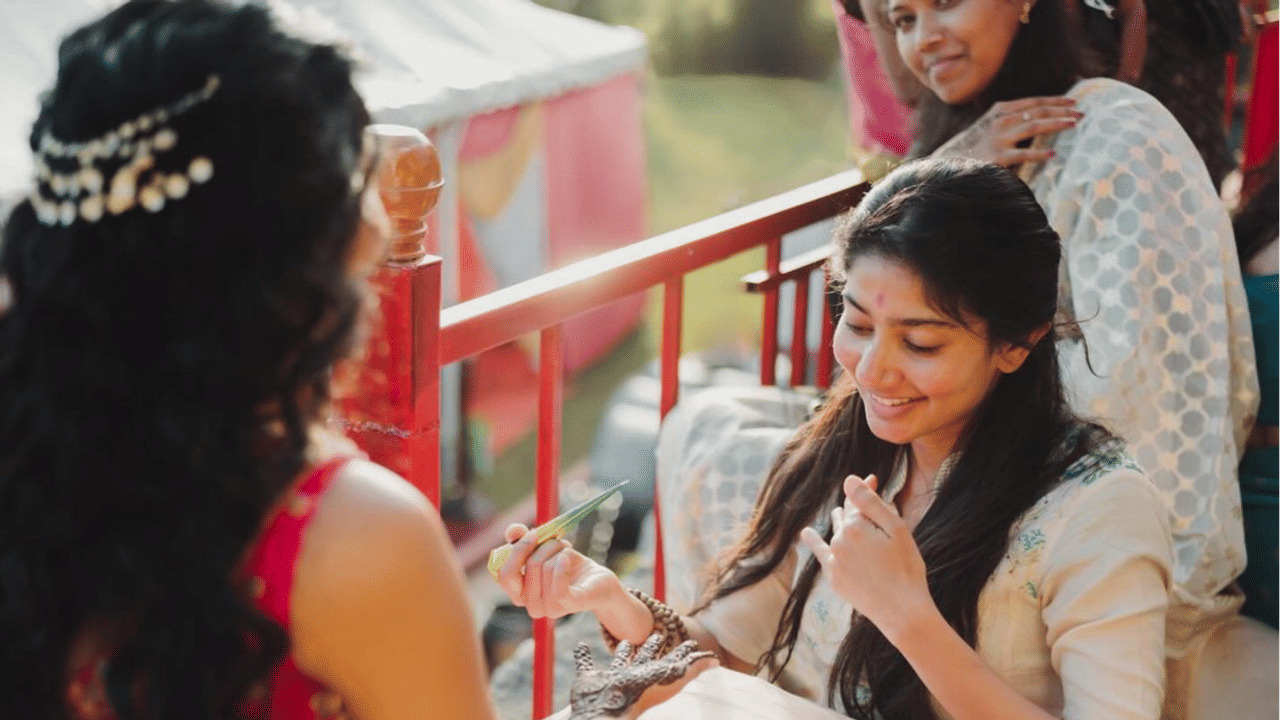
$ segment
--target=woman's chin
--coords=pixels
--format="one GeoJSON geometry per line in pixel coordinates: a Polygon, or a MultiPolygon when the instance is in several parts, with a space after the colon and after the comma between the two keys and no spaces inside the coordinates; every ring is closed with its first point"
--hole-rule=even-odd
{"type": "Polygon", "coordinates": [[[885,442],[896,445],[906,445],[914,438],[907,428],[898,423],[888,422],[876,417],[872,414],[868,414],[867,421],[869,429],[879,439],[885,442]]]}
{"type": "Polygon", "coordinates": [[[966,105],[976,100],[978,96],[978,92],[969,92],[952,88],[941,88],[933,87],[931,89],[934,93],[943,103],[953,106],[966,105]]]}

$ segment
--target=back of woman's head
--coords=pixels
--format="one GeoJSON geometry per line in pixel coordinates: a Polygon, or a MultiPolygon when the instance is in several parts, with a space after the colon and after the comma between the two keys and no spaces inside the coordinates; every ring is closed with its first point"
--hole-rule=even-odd
{"type": "Polygon", "coordinates": [[[929,300],[941,313],[962,322],[966,312],[986,322],[990,343],[1007,342],[1021,346],[1033,330],[1052,322],[1056,307],[1060,243],[1030,189],[1011,172],[994,165],[959,159],[914,161],[898,168],[871,188],[856,209],[844,217],[836,234],[840,244],[833,271],[841,275],[860,257],[873,254],[903,264],[919,274],[929,300]]]}
{"type": "Polygon", "coordinates": [[[229,717],[239,700],[284,652],[281,629],[259,618],[232,574],[269,508],[302,466],[308,424],[324,410],[328,367],[348,350],[361,306],[360,286],[345,271],[360,218],[363,129],[369,117],[351,82],[351,63],[337,48],[292,38],[259,6],[230,7],[211,0],[134,0],[68,36],[59,49],[59,72],[30,134],[38,175],[31,197],[16,207],[4,228],[0,270],[12,289],[12,304],[0,317],[0,554],[5,591],[0,601],[0,693],[20,717],[60,717],[70,643],[86,638],[110,649],[106,683],[121,718],[229,717]]]}
{"type": "Polygon", "coordinates": [[[1062,3],[1078,0],[1035,0],[1030,9],[1028,23],[1021,25],[1008,50],[1001,68],[986,89],[973,102],[956,106],[948,105],[931,92],[926,92],[918,110],[917,128],[910,153],[912,157],[922,157],[931,153],[989,109],[994,103],[1028,97],[1065,94],[1077,80],[1098,74],[1101,70],[1086,50],[1078,27],[1068,22],[1062,3]]]}

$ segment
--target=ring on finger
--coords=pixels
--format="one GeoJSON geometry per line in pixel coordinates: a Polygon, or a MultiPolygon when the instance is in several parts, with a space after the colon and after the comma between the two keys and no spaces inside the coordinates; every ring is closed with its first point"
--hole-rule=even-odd
{"type": "Polygon", "coordinates": [[[1031,116],[1030,111],[1025,111],[1022,113],[1022,117],[1024,121],[1025,122],[1029,122],[1031,120],[1031,116]]]}

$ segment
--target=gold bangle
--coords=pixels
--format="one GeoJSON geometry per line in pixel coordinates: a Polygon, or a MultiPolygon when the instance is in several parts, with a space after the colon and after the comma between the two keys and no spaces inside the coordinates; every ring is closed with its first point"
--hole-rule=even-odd
{"type": "MultiPolygon", "coordinates": [[[[658,651],[658,656],[664,655],[677,646],[689,639],[687,629],[678,613],[668,606],[638,589],[627,588],[628,592],[642,602],[650,612],[654,622],[653,630],[662,634],[663,642],[658,651]]],[[[620,641],[601,624],[601,633],[606,646],[611,653],[615,651],[620,641]]]]}

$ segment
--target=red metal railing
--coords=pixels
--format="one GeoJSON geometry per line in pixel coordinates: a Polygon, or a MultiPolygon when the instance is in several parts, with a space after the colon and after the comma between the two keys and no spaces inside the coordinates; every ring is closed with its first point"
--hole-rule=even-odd
{"type": "MultiPolygon", "coordinates": [[[[382,296],[382,323],[357,383],[362,396],[338,402],[353,437],[378,461],[401,473],[438,505],[440,493],[440,368],[536,331],[541,334],[535,522],[543,522],[556,515],[564,377],[559,326],[571,317],[657,285],[663,286],[660,410],[664,416],[678,401],[684,275],[762,244],[766,249],[766,269],[744,279],[748,290],[764,293],[761,382],[774,385],[780,287],[787,281],[796,285],[795,310],[790,352],[792,385],[804,384],[808,357],[805,334],[810,274],[825,258],[821,250],[785,263],[780,260],[782,235],[834,216],[856,203],[866,188],[858,171],[849,171],[724,214],[574,264],[533,279],[442,310],[440,306],[441,262],[431,257],[384,267],[375,278],[382,296]]],[[[544,717],[552,712],[553,623],[542,619],[534,623],[535,640],[533,718],[544,717]]],[[[825,386],[832,367],[828,350],[833,322],[826,317],[816,383],[825,386]]],[[[660,533],[655,561],[654,592],[660,598],[665,590],[660,533]]]]}
{"type": "MultiPolygon", "coordinates": [[[[790,385],[794,387],[804,383],[808,357],[807,334],[809,282],[814,270],[825,269],[831,246],[823,246],[783,262],[775,262],[768,257],[766,270],[753,273],[743,278],[744,289],[750,292],[775,294],[785,282],[794,283],[795,291],[791,345],[788,352],[791,365],[790,385]]],[[[833,354],[828,352],[834,333],[834,319],[828,307],[824,302],[821,333],[815,382],[821,389],[829,386],[833,368],[833,354]]],[[[770,308],[767,302],[763,324],[765,335],[777,338],[778,313],[776,306],[770,308]]],[[[762,384],[773,384],[773,368],[765,368],[764,358],[768,357],[762,347],[762,384]]],[[[776,340],[772,351],[776,356],[776,340]]],[[[825,292],[826,282],[819,292],[825,292]]]]}

